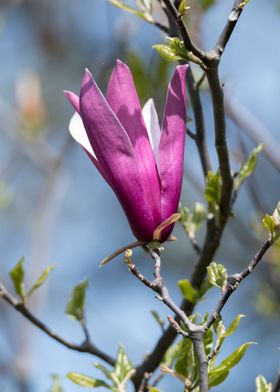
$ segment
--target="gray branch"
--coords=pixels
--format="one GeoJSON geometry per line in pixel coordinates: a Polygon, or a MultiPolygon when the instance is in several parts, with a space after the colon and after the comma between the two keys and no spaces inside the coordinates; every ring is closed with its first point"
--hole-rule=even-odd
{"type": "Polygon", "coordinates": [[[111,357],[102,351],[93,344],[90,339],[86,326],[84,326],[85,336],[86,338],[84,342],[80,344],[76,344],[68,341],[53,331],[45,324],[34,315],[30,312],[26,305],[14,298],[7,290],[1,282],[0,285],[0,297],[13,308],[22,315],[34,325],[54,340],[66,347],[72,350],[85,353],[88,353],[98,357],[114,367],[115,360],[111,357]]]}

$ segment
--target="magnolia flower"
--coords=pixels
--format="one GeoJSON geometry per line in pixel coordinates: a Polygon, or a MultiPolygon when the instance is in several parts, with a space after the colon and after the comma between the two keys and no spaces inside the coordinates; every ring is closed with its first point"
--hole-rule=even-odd
{"type": "Polygon", "coordinates": [[[147,102],[142,111],[129,67],[118,60],[110,78],[106,99],[100,90],[88,70],[85,71],[79,96],[69,91],[64,92],[76,111],[70,122],[69,129],[72,136],[84,149],[95,166],[115,193],[127,217],[133,233],[138,240],[145,242],[156,240],[163,242],[169,238],[174,225],[174,221],[178,219],[177,211],[181,189],[183,168],[184,147],[186,128],[186,95],[185,82],[187,65],[178,66],[169,84],[162,124],[160,129],[157,113],[152,98],[147,102]]]}

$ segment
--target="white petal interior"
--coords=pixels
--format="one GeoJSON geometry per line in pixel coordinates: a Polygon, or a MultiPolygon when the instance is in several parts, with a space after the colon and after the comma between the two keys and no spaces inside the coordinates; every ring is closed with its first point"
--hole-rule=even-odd
{"type": "Polygon", "coordinates": [[[70,121],[69,126],[69,131],[71,135],[74,139],[77,142],[83,147],[96,159],[97,159],[91,145],[89,140],[85,129],[83,123],[81,116],[76,112],[75,112],[70,121]]]}
{"type": "Polygon", "coordinates": [[[149,99],[144,106],[142,110],[142,113],[148,134],[151,145],[154,152],[156,162],[158,167],[159,167],[158,155],[158,151],[160,140],[161,134],[158,117],[155,107],[153,99],[149,99]]]}

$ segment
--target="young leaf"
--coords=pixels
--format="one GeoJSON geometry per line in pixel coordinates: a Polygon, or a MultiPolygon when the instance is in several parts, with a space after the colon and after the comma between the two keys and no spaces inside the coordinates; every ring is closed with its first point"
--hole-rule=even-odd
{"type": "Polygon", "coordinates": [[[59,376],[57,375],[52,375],[52,380],[53,380],[51,388],[49,391],[50,392],[63,392],[62,386],[61,384],[61,380],[59,376]]]}
{"type": "Polygon", "coordinates": [[[112,372],[105,366],[99,363],[95,363],[94,366],[103,373],[104,376],[110,380],[112,380],[112,372]]]}
{"type": "Polygon", "coordinates": [[[222,362],[220,365],[210,371],[208,375],[209,383],[209,388],[218,385],[224,381],[228,375],[231,369],[238,364],[243,357],[248,348],[254,342],[249,342],[242,345],[237,349],[229,356],[224,360],[222,362]]]}
{"type": "Polygon", "coordinates": [[[180,60],[180,57],[176,55],[170,47],[170,46],[163,44],[158,44],[153,46],[153,47],[165,60],[170,61],[176,61],[180,60]]]}
{"type": "Polygon", "coordinates": [[[96,379],[89,376],[84,375],[79,373],[73,372],[71,372],[67,374],[67,378],[69,379],[76,384],[83,387],[89,388],[104,387],[108,389],[110,389],[110,387],[107,383],[102,380],[96,379]]]}
{"type": "Polygon", "coordinates": [[[27,295],[29,296],[43,284],[47,278],[49,274],[55,267],[54,265],[49,265],[43,272],[40,276],[36,282],[28,292],[27,295]]]}
{"type": "Polygon", "coordinates": [[[85,291],[88,286],[88,280],[84,280],[79,283],[74,287],[70,296],[68,300],[67,306],[65,311],[68,316],[74,320],[81,321],[84,319],[84,309],[85,295],[85,291]]]}
{"type": "Polygon", "coordinates": [[[170,346],[166,352],[162,361],[161,364],[167,367],[171,367],[176,359],[177,359],[181,350],[182,344],[183,344],[183,340],[180,340],[177,344],[170,346]]]}
{"type": "Polygon", "coordinates": [[[120,346],[118,351],[115,368],[114,369],[114,374],[120,382],[122,382],[130,371],[134,368],[126,353],[123,347],[124,346],[120,346]]]}
{"type": "Polygon", "coordinates": [[[178,10],[181,15],[184,15],[190,8],[187,4],[187,0],[181,0],[178,10]]]}
{"type": "Polygon", "coordinates": [[[256,392],[271,392],[272,390],[272,384],[267,382],[265,378],[261,375],[259,375],[256,379],[255,381],[256,385],[256,392]]]}
{"type": "Polygon", "coordinates": [[[223,336],[226,337],[227,337],[234,333],[238,326],[241,319],[245,317],[245,315],[241,314],[240,314],[236,316],[236,317],[226,330],[226,331],[223,336]]]}
{"type": "Polygon", "coordinates": [[[158,312],[154,310],[152,310],[151,313],[153,317],[160,327],[162,330],[164,326],[164,322],[161,318],[158,312]]]}
{"type": "Polygon", "coordinates": [[[234,187],[235,189],[239,189],[246,178],[250,176],[255,168],[257,163],[257,159],[260,152],[263,150],[264,146],[265,145],[261,144],[254,148],[248,159],[241,167],[234,181],[234,187]]]}
{"type": "Polygon", "coordinates": [[[25,273],[23,268],[24,258],[22,257],[18,262],[15,267],[11,270],[9,274],[14,286],[14,289],[21,299],[24,304],[26,300],[26,297],[24,285],[24,277],[25,273]]]}
{"type": "Polygon", "coordinates": [[[223,290],[226,284],[227,284],[228,274],[226,268],[221,264],[217,264],[213,261],[207,268],[207,272],[209,281],[212,285],[216,286],[223,290]]]}
{"type": "Polygon", "coordinates": [[[194,289],[189,280],[185,279],[186,280],[180,280],[178,281],[178,285],[183,295],[184,299],[192,303],[196,303],[198,299],[198,293],[196,289],[194,289]]]}
{"type": "Polygon", "coordinates": [[[207,175],[206,181],[205,196],[206,200],[211,204],[219,204],[221,195],[221,177],[219,172],[218,170],[216,174],[209,172],[207,175]]]}
{"type": "Polygon", "coordinates": [[[211,352],[213,345],[213,332],[212,328],[209,328],[206,333],[204,339],[204,343],[205,351],[206,355],[209,355],[211,352]]]}
{"type": "Polygon", "coordinates": [[[149,392],[161,392],[158,388],[151,386],[148,387],[149,392]]]}
{"type": "Polygon", "coordinates": [[[267,228],[270,233],[272,241],[273,241],[277,240],[280,236],[280,202],[278,202],[277,206],[272,215],[265,214],[265,216],[263,219],[263,225],[267,228]]]}
{"type": "Polygon", "coordinates": [[[190,339],[184,337],[177,360],[175,366],[175,371],[179,374],[183,376],[187,379],[193,382],[196,377],[197,373],[197,363],[193,345],[190,339]]]}
{"type": "Polygon", "coordinates": [[[200,228],[202,223],[206,217],[206,215],[207,215],[205,206],[202,203],[196,202],[194,206],[194,209],[192,213],[191,213],[187,207],[184,207],[180,206],[179,210],[181,215],[180,220],[181,224],[183,225],[184,229],[188,235],[191,239],[195,239],[195,235],[200,228]]]}
{"type": "Polygon", "coordinates": [[[128,12],[129,12],[145,20],[149,19],[148,18],[145,13],[133,8],[122,2],[118,0],[108,0],[109,2],[110,3],[116,7],[128,12]]]}

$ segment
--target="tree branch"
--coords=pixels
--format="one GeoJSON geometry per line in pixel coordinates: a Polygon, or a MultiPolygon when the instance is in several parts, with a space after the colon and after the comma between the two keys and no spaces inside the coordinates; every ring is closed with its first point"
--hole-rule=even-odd
{"type": "Polygon", "coordinates": [[[21,302],[14,298],[7,290],[1,282],[0,285],[0,297],[5,301],[18,312],[20,313],[28,320],[34,325],[54,340],[66,347],[72,350],[85,353],[88,353],[98,357],[114,367],[115,360],[111,357],[96,347],[90,340],[89,336],[87,331],[85,341],[79,345],[68,341],[54,332],[46,325],[29,311],[27,307],[21,302]]]}
{"type": "MultiPolygon", "coordinates": [[[[131,252],[127,251],[125,257],[125,261],[131,273],[140,281],[159,295],[158,299],[159,299],[175,313],[178,320],[183,322],[188,331],[186,333],[173,318],[172,315],[168,317],[171,327],[177,333],[181,334],[185,337],[188,336],[193,343],[199,366],[199,372],[200,376],[199,380],[200,392],[208,392],[208,365],[207,358],[204,346],[204,338],[205,332],[204,328],[190,321],[188,317],[184,311],[174,303],[170,296],[167,288],[161,275],[161,259],[159,250],[150,250],[150,253],[155,262],[154,276],[155,280],[151,281],[144,277],[133,263],[131,259],[131,252]]],[[[141,385],[147,372],[141,373],[141,380],[139,377],[139,371],[136,375],[133,380],[137,390],[139,383],[141,385]]]]}
{"type": "Polygon", "coordinates": [[[247,1],[241,0],[235,0],[229,16],[225,26],[222,32],[219,37],[215,47],[215,51],[218,55],[220,57],[223,53],[228,42],[237,23],[245,5],[246,5],[247,1]]]}
{"type": "Polygon", "coordinates": [[[197,58],[201,60],[203,64],[206,59],[206,52],[205,52],[199,48],[193,43],[187,30],[184,24],[180,14],[177,9],[174,5],[171,0],[161,0],[164,4],[170,15],[174,21],[178,29],[183,40],[185,46],[187,50],[193,53],[197,58]]]}
{"type": "Polygon", "coordinates": [[[231,174],[229,156],[226,138],[226,129],[224,105],[223,91],[220,82],[218,72],[218,64],[216,66],[207,70],[206,74],[212,99],[215,130],[215,144],[218,157],[220,174],[221,174],[222,184],[220,207],[221,217],[221,226],[225,220],[226,222],[230,213],[233,181],[231,174]]]}
{"type": "Polygon", "coordinates": [[[270,247],[271,247],[272,243],[271,239],[265,240],[265,242],[246,268],[242,272],[232,275],[228,277],[227,284],[219,301],[215,310],[205,323],[204,326],[207,331],[219,316],[224,306],[232,294],[243,280],[252,273],[255,268],[262,259],[263,256],[270,247]]]}

